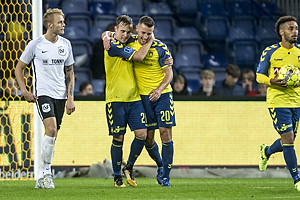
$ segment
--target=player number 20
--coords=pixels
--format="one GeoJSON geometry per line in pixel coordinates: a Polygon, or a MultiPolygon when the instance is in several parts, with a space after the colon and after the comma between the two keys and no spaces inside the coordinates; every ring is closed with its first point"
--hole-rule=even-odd
{"type": "Polygon", "coordinates": [[[170,113],[167,109],[166,111],[160,111],[161,117],[161,121],[170,121],[170,113]]]}

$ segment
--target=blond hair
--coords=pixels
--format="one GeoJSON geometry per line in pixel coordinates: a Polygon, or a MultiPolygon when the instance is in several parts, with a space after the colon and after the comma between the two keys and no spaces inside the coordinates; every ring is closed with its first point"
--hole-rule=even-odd
{"type": "Polygon", "coordinates": [[[202,79],[209,77],[213,77],[211,78],[215,79],[215,75],[213,71],[211,70],[206,69],[202,71],[201,70],[200,77],[202,79]]]}
{"type": "Polygon", "coordinates": [[[52,23],[54,18],[54,16],[53,18],[54,14],[58,14],[63,16],[65,19],[65,16],[61,9],[56,8],[52,9],[51,8],[47,9],[47,10],[43,17],[43,24],[46,28],[47,30],[48,28],[48,23],[52,23]]]}

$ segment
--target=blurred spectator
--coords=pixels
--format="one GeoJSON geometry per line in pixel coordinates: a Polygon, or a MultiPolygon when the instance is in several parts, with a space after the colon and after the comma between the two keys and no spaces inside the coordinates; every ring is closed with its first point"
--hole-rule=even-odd
{"type": "Polygon", "coordinates": [[[174,78],[173,86],[172,84],[173,91],[173,95],[175,96],[184,95],[189,95],[187,88],[187,81],[185,77],[183,75],[179,74],[174,78]]]}
{"type": "Polygon", "coordinates": [[[255,75],[253,71],[254,70],[248,69],[244,69],[242,73],[242,85],[246,92],[247,96],[255,96],[260,93],[253,88],[254,87],[255,79],[255,75]]]}
{"type": "Polygon", "coordinates": [[[241,75],[241,71],[238,65],[228,64],[227,68],[226,66],[226,71],[225,75],[226,77],[223,81],[220,86],[217,87],[218,90],[220,95],[227,96],[243,96],[246,94],[245,90],[242,86],[237,84],[237,82],[239,78],[241,75]]]}
{"type": "Polygon", "coordinates": [[[80,85],[79,90],[81,96],[94,95],[94,92],[93,87],[91,83],[92,82],[86,81],[84,83],[83,81],[80,85]]]}
{"type": "Polygon", "coordinates": [[[261,96],[266,96],[268,88],[267,84],[259,83],[258,84],[257,88],[258,86],[258,94],[256,95],[261,96]]]}
{"type": "Polygon", "coordinates": [[[213,71],[211,70],[206,70],[208,69],[201,71],[200,76],[200,82],[202,86],[201,86],[197,92],[192,95],[210,96],[213,96],[218,95],[218,91],[216,87],[214,86],[216,81],[215,79],[215,75],[213,71]]]}
{"type": "MultiPolygon", "coordinates": [[[[97,41],[93,47],[91,59],[90,64],[90,68],[92,72],[93,79],[98,79],[105,78],[104,58],[104,54],[103,39],[102,41],[101,36],[100,34],[100,39],[97,41]]],[[[112,23],[107,26],[106,31],[109,31],[114,32],[115,23],[112,23]]]]}
{"type": "Polygon", "coordinates": [[[19,96],[18,93],[18,84],[15,78],[13,77],[6,77],[8,78],[4,78],[2,82],[2,86],[4,89],[4,94],[5,92],[4,96],[10,99],[11,98],[16,97],[14,96],[19,96]]]}

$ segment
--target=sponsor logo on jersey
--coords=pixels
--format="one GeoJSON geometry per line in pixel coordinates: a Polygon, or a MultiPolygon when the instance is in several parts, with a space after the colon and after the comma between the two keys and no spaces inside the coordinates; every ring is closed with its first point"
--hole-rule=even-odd
{"type": "Polygon", "coordinates": [[[58,51],[59,55],[64,56],[66,55],[66,51],[63,46],[59,46],[58,49],[58,51]]]}
{"type": "Polygon", "coordinates": [[[63,65],[64,63],[64,59],[51,59],[51,65],[63,65]]]}
{"type": "Polygon", "coordinates": [[[284,59],[282,58],[274,58],[274,61],[282,61],[284,59]]]}
{"type": "Polygon", "coordinates": [[[42,53],[46,53],[48,51],[46,50],[47,51],[42,51],[42,53]]]}
{"type": "Polygon", "coordinates": [[[43,61],[43,65],[48,65],[48,60],[43,60],[42,63],[43,61]]]}
{"type": "Polygon", "coordinates": [[[51,109],[50,105],[48,104],[50,103],[44,103],[42,106],[42,110],[44,113],[48,113],[51,109]]]}

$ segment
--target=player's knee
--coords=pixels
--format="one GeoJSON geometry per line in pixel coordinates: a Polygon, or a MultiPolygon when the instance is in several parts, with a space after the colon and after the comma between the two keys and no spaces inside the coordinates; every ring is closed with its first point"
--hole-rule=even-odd
{"type": "Polygon", "coordinates": [[[50,127],[46,129],[45,134],[51,137],[56,137],[57,135],[57,128],[55,127],[50,127]]]}
{"type": "Polygon", "coordinates": [[[148,147],[153,145],[154,143],[154,138],[148,138],[147,136],[145,143],[146,147],[147,145],[148,147]]]}

